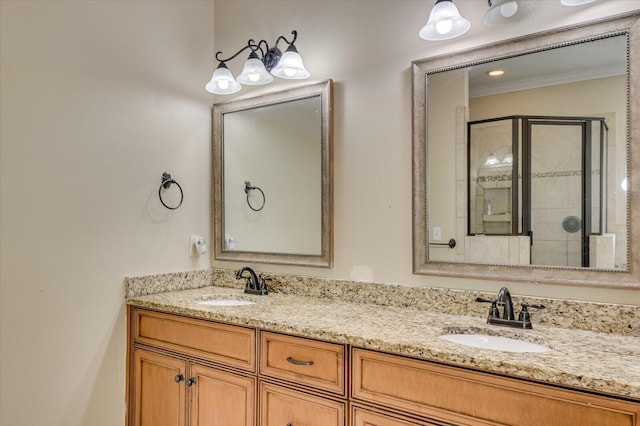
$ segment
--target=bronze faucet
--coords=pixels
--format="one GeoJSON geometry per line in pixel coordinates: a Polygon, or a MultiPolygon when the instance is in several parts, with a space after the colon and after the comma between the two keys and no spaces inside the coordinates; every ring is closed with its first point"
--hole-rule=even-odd
{"type": "Polygon", "coordinates": [[[518,316],[517,321],[515,318],[512,299],[509,291],[506,287],[502,287],[498,293],[496,299],[490,300],[478,297],[475,301],[482,302],[491,303],[490,310],[487,319],[487,323],[491,324],[524,329],[531,329],[532,325],[528,308],[544,309],[544,306],[537,304],[521,303],[522,308],[518,316]],[[498,306],[503,307],[503,312],[501,316],[498,306]]]}
{"type": "Polygon", "coordinates": [[[253,269],[249,267],[245,266],[239,269],[236,274],[236,279],[246,278],[246,284],[244,292],[248,294],[261,295],[267,295],[268,293],[266,282],[271,280],[270,278],[266,278],[262,273],[258,279],[258,277],[253,269]],[[249,272],[249,276],[244,275],[245,272],[249,272]]]}
{"type": "Polygon", "coordinates": [[[506,287],[502,287],[499,291],[497,296],[496,301],[497,306],[503,306],[503,313],[502,318],[506,320],[514,320],[515,318],[514,314],[513,309],[512,299],[509,291],[506,287]]]}

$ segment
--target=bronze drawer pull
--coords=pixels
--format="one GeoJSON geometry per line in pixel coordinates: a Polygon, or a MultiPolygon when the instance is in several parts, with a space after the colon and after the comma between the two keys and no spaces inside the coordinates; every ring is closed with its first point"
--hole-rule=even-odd
{"type": "Polygon", "coordinates": [[[300,366],[311,366],[315,363],[312,361],[300,361],[295,359],[291,357],[287,357],[287,361],[292,364],[300,366]]]}

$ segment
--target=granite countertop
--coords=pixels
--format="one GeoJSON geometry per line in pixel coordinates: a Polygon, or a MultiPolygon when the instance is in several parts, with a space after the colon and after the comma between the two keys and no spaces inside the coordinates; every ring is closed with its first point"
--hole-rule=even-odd
{"type": "Polygon", "coordinates": [[[533,330],[520,330],[489,325],[481,318],[432,312],[413,308],[348,302],[319,298],[272,293],[265,297],[245,295],[240,289],[210,286],[201,288],[130,297],[126,300],[126,304],[194,317],[219,321],[340,343],[517,377],[637,399],[640,399],[640,337],[545,326],[537,324],[533,313],[533,330]],[[517,353],[480,349],[452,343],[438,337],[443,334],[478,333],[516,338],[550,347],[553,351],[541,353],[517,353]],[[196,302],[226,295],[257,302],[246,306],[206,306],[196,302]]]}

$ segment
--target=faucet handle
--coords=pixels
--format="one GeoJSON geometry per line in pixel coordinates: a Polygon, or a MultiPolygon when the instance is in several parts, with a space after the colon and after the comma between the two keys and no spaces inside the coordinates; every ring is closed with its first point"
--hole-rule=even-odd
{"type": "Polygon", "coordinates": [[[528,309],[529,308],[541,309],[545,309],[545,306],[540,304],[531,304],[524,302],[520,304],[522,308],[520,314],[519,312],[518,321],[527,322],[531,321],[530,320],[530,315],[528,309]]]}
{"type": "Polygon", "coordinates": [[[500,315],[497,306],[497,300],[495,299],[492,300],[479,297],[477,297],[476,300],[478,302],[487,303],[491,303],[491,305],[489,313],[488,318],[500,318],[500,315]]]}
{"type": "Polygon", "coordinates": [[[266,286],[266,282],[268,281],[273,282],[273,278],[267,277],[266,275],[262,274],[260,274],[259,279],[260,277],[260,282],[262,286],[266,286]]]}
{"type": "Polygon", "coordinates": [[[267,281],[273,281],[273,279],[264,275],[264,273],[261,273],[259,277],[259,288],[260,294],[264,295],[268,295],[267,281]]]}

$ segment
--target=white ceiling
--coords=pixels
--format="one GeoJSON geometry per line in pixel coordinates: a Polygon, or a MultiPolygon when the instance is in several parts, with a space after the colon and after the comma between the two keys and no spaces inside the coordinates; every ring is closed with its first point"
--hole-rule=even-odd
{"type": "Polygon", "coordinates": [[[501,60],[491,62],[471,67],[469,73],[469,94],[470,98],[565,83],[575,81],[579,81],[625,74],[626,70],[626,36],[617,36],[608,38],[501,60]],[[501,69],[505,71],[504,75],[497,77],[488,77],[487,72],[494,69],[501,69]]]}

